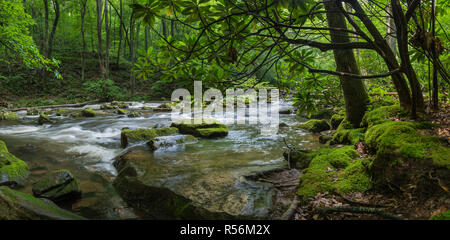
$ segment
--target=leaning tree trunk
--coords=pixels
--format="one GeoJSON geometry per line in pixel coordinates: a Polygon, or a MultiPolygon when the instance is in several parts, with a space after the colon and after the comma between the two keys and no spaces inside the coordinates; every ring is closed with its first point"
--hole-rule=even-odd
{"type": "MultiPolygon", "coordinates": [[[[344,96],[346,111],[346,118],[354,127],[358,127],[366,110],[369,99],[362,80],[346,76],[341,76],[340,81],[344,96]]],[[[360,72],[352,49],[333,49],[337,70],[338,71],[360,75],[360,72]]],[[[347,29],[345,18],[343,14],[339,13],[340,9],[335,1],[325,1],[324,5],[327,12],[327,21],[330,28],[339,29],[347,29]]],[[[351,42],[347,32],[330,30],[331,40],[332,43],[346,43],[351,42]]]]}

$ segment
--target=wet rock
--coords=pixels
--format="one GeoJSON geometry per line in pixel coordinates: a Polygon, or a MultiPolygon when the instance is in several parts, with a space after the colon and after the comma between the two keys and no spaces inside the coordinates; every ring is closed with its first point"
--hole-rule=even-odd
{"type": "Polygon", "coordinates": [[[170,127],[172,128],[157,128],[159,129],[151,128],[146,129],[140,128],[142,129],[123,129],[121,133],[121,144],[124,148],[128,146],[128,144],[132,143],[152,140],[154,138],[160,136],[165,136],[174,134],[178,132],[177,128],[176,128],[170,127]]]}
{"type": "Polygon", "coordinates": [[[289,125],[283,122],[282,122],[280,123],[279,124],[279,128],[288,128],[289,126],[289,125]]]}
{"type": "Polygon", "coordinates": [[[22,193],[11,189],[5,186],[0,186],[0,219],[5,220],[83,220],[84,218],[62,209],[49,200],[36,198],[28,194],[22,193]]]}
{"type": "Polygon", "coordinates": [[[332,136],[326,135],[320,135],[319,137],[319,141],[321,144],[325,144],[326,143],[332,139],[332,136]]]}
{"type": "Polygon", "coordinates": [[[13,112],[7,111],[0,111],[0,120],[18,120],[19,118],[17,114],[13,112]]]}
{"type": "Polygon", "coordinates": [[[129,112],[127,110],[121,109],[117,109],[116,113],[120,115],[125,115],[129,112]]]}
{"type": "Polygon", "coordinates": [[[85,117],[94,117],[98,114],[92,109],[90,108],[86,108],[84,109],[80,112],[80,116],[85,117]]]}
{"type": "Polygon", "coordinates": [[[330,121],[332,129],[337,129],[338,127],[344,119],[345,117],[343,115],[335,114],[331,117],[331,120],[330,121]]]}
{"type": "Polygon", "coordinates": [[[110,104],[102,104],[100,107],[101,110],[106,110],[117,109],[118,107],[119,106],[114,106],[110,104]]]}
{"type": "Polygon", "coordinates": [[[167,136],[157,137],[147,142],[147,144],[153,152],[160,148],[165,148],[181,144],[195,143],[199,140],[197,138],[191,135],[177,135],[175,136],[167,136]]]}
{"type": "Polygon", "coordinates": [[[47,174],[41,179],[33,185],[32,189],[34,197],[49,199],[53,201],[58,202],[68,200],[78,199],[81,195],[81,191],[78,185],[77,181],[73,176],[68,170],[56,170],[58,171],[53,171],[47,174]]]}
{"type": "Polygon", "coordinates": [[[142,109],[140,110],[153,110],[153,108],[152,107],[144,106],[140,108],[142,109]]]}
{"type": "Polygon", "coordinates": [[[65,116],[69,115],[70,111],[66,109],[58,109],[56,113],[57,116],[65,116]]]}
{"type": "Polygon", "coordinates": [[[38,109],[34,108],[30,108],[32,109],[27,109],[27,114],[26,112],[27,116],[29,116],[38,115],[39,113],[38,109]]]}
{"type": "Polygon", "coordinates": [[[4,142],[0,140],[0,185],[11,185],[20,184],[29,174],[29,170],[27,164],[9,152],[4,142]]]}
{"type": "Polygon", "coordinates": [[[48,123],[52,123],[51,119],[50,118],[47,114],[43,113],[42,112],[39,116],[39,118],[37,120],[38,124],[41,125],[48,123]]]}
{"type": "Polygon", "coordinates": [[[198,123],[194,123],[197,121],[194,119],[188,119],[184,120],[176,121],[172,122],[171,127],[175,127],[179,129],[180,133],[185,134],[190,134],[196,137],[207,138],[215,138],[224,137],[228,135],[228,130],[227,126],[220,122],[216,120],[212,119],[203,119],[198,123]]]}
{"type": "MultiPolygon", "coordinates": [[[[250,219],[266,218],[272,205],[274,191],[271,184],[251,181],[247,181],[244,176],[251,175],[255,168],[240,167],[235,171],[217,170],[203,171],[193,162],[181,162],[168,168],[166,164],[162,164],[155,161],[153,153],[146,148],[140,147],[135,147],[117,158],[114,162],[118,175],[112,184],[121,197],[131,206],[143,213],[157,219],[250,219]]],[[[259,172],[265,167],[258,167],[259,172]]]]}
{"type": "Polygon", "coordinates": [[[159,107],[153,108],[154,113],[155,112],[168,112],[172,111],[172,108],[166,103],[164,103],[158,106],[159,107]]]}
{"type": "Polygon", "coordinates": [[[313,119],[313,120],[306,121],[308,122],[298,124],[297,127],[310,131],[315,133],[323,131],[330,130],[330,126],[326,120],[317,120],[313,119]]]}
{"type": "Polygon", "coordinates": [[[309,155],[310,151],[305,149],[293,148],[295,149],[290,149],[286,150],[283,154],[284,159],[289,162],[288,163],[290,168],[293,168],[304,169],[308,167],[311,160],[311,156],[309,155]]]}
{"type": "Polygon", "coordinates": [[[139,112],[132,112],[127,115],[129,118],[133,118],[140,117],[142,114],[139,112]]]}
{"type": "Polygon", "coordinates": [[[293,112],[293,110],[289,108],[285,108],[287,109],[281,109],[279,110],[279,114],[292,114],[293,112]]]}

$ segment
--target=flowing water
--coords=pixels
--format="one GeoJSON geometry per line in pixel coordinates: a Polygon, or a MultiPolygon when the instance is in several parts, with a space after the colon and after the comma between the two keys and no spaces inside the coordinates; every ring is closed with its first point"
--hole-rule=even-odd
{"type": "MultiPolygon", "coordinates": [[[[36,125],[36,116],[26,116],[26,112],[17,112],[22,120],[15,122],[0,122],[0,139],[6,142],[10,152],[28,163],[31,172],[30,177],[19,186],[19,190],[30,193],[32,184],[48,171],[59,169],[68,169],[76,176],[83,193],[81,200],[63,206],[82,216],[93,219],[121,219],[138,218],[142,215],[126,205],[117,194],[111,184],[117,173],[112,164],[114,158],[125,151],[120,145],[120,134],[122,128],[148,128],[156,125],[163,126],[170,126],[170,113],[154,113],[140,110],[142,106],[157,107],[160,103],[145,103],[132,102],[129,110],[140,111],[144,114],[140,117],[134,118],[108,113],[97,117],[76,119],[69,117],[63,117],[51,116],[56,122],[52,124],[36,125]]],[[[172,172],[173,185],[177,182],[173,173],[180,169],[202,173],[210,171],[223,172],[233,175],[243,168],[251,168],[257,170],[267,170],[287,165],[282,156],[285,146],[283,138],[287,138],[289,143],[293,145],[301,145],[305,148],[317,148],[317,140],[315,136],[296,128],[281,128],[276,135],[261,135],[259,125],[234,125],[228,125],[229,133],[227,137],[219,139],[202,139],[194,144],[178,145],[159,149],[153,153],[149,153],[153,161],[158,163],[157,171],[161,171],[161,179],[165,172],[172,172]]],[[[280,121],[291,126],[305,120],[294,115],[280,115],[280,121]]],[[[99,105],[86,106],[100,112],[99,105]]],[[[290,103],[280,103],[281,107],[288,107],[290,103]]],[[[244,184],[238,188],[250,188],[255,186],[248,186],[244,184]]],[[[74,108],[69,110],[80,111],[74,108]]],[[[198,174],[192,176],[202,176],[198,174]]]]}

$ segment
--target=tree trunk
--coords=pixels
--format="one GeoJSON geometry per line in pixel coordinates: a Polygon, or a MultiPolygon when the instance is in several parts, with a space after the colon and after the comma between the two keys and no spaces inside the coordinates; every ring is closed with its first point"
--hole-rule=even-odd
{"type": "MultiPolygon", "coordinates": [[[[340,80],[343,91],[346,109],[346,119],[355,127],[359,127],[361,121],[366,110],[369,99],[362,80],[341,75],[340,80]]],[[[353,50],[349,49],[333,49],[337,70],[337,71],[355,74],[360,74],[354,55],[353,50]]],[[[343,14],[339,13],[340,9],[335,1],[325,1],[324,5],[327,12],[327,21],[330,28],[343,29],[347,29],[345,18],[343,14]]],[[[341,31],[336,31],[330,30],[331,38],[331,43],[345,43],[350,42],[348,34],[341,31]]]]}
{"type": "MultiPolygon", "coordinates": [[[[135,26],[135,21],[133,15],[133,13],[130,18],[130,27],[129,32],[130,40],[129,45],[130,43],[130,56],[131,66],[134,66],[135,60],[135,53],[134,38],[135,32],[134,30],[135,26]]],[[[132,70],[131,72],[130,70],[131,93],[131,95],[134,95],[135,93],[136,82],[135,81],[135,76],[132,70]]]]}
{"type": "MultiPolygon", "coordinates": [[[[438,70],[438,58],[435,47],[437,45],[433,44],[432,43],[432,48],[433,66],[433,70],[432,81],[433,85],[432,98],[432,107],[435,111],[439,109],[438,90],[438,76],[437,78],[438,70]]],[[[436,0],[432,0],[431,3],[431,25],[432,31],[431,31],[433,39],[435,38],[435,24],[436,4],[436,0]]]]}
{"type": "Polygon", "coordinates": [[[110,30],[108,14],[108,0],[105,0],[104,4],[104,8],[105,28],[106,37],[105,56],[105,78],[109,78],[109,58],[110,40],[110,30]]]}
{"type": "Polygon", "coordinates": [[[145,44],[145,51],[149,50],[148,49],[148,29],[146,26],[144,30],[145,34],[144,32],[145,36],[145,40],[144,38],[145,44]]]}
{"type": "Polygon", "coordinates": [[[48,0],[43,0],[44,4],[44,30],[43,49],[43,53],[44,57],[48,57],[48,53],[49,33],[49,13],[48,4],[48,0]]]}
{"type": "Polygon", "coordinates": [[[84,27],[86,11],[87,0],[82,0],[81,5],[80,13],[81,17],[81,35],[82,41],[81,60],[81,81],[84,82],[85,78],[85,61],[84,54],[86,51],[85,28],[84,30],[84,27]]]}
{"type": "Polygon", "coordinates": [[[48,58],[51,58],[52,54],[53,46],[53,41],[55,36],[58,23],[59,19],[60,13],[59,3],[58,0],[53,0],[54,9],[55,13],[55,18],[53,22],[52,29],[48,41],[48,58]]]}
{"type": "Polygon", "coordinates": [[[120,14],[119,19],[120,23],[119,32],[119,43],[118,47],[116,63],[117,67],[119,66],[120,54],[122,41],[123,35],[123,31],[122,27],[123,23],[122,14],[123,8],[123,4],[122,0],[120,0],[119,5],[120,3],[119,9],[120,7],[120,14]]]}
{"type": "Polygon", "coordinates": [[[104,66],[103,53],[102,54],[103,49],[102,44],[102,20],[103,0],[96,0],[97,12],[97,36],[98,44],[97,48],[99,60],[99,62],[102,78],[106,79],[106,70],[104,66]]]}
{"type": "Polygon", "coordinates": [[[394,20],[392,16],[392,8],[390,4],[387,4],[386,11],[386,26],[387,42],[389,46],[394,53],[395,56],[396,54],[396,47],[395,28],[395,24],[394,20]]]}

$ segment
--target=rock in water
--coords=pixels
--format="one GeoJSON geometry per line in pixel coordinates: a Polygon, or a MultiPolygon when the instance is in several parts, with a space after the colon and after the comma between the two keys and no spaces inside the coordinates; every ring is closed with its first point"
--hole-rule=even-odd
{"type": "Polygon", "coordinates": [[[38,120],[37,120],[39,125],[42,125],[46,123],[51,123],[51,121],[48,115],[44,113],[41,113],[39,116],[38,120]]]}
{"type": "Polygon", "coordinates": [[[310,131],[315,133],[323,131],[330,130],[330,126],[326,120],[317,120],[313,119],[313,120],[306,121],[308,122],[298,124],[297,127],[310,131]]]}
{"type": "Polygon", "coordinates": [[[121,109],[117,109],[116,113],[120,115],[125,115],[129,112],[127,110],[121,109]]]}
{"type": "Polygon", "coordinates": [[[195,161],[183,160],[176,164],[169,165],[155,160],[154,155],[149,149],[143,146],[137,146],[115,159],[114,164],[119,174],[114,181],[113,185],[118,193],[127,203],[152,217],[159,219],[252,219],[267,218],[273,203],[274,189],[270,183],[248,181],[245,176],[250,176],[259,171],[273,170],[277,166],[258,166],[258,168],[241,166],[236,167],[234,162],[217,162],[209,167],[195,161]]]}
{"type": "Polygon", "coordinates": [[[195,119],[187,119],[185,120],[181,120],[172,122],[171,127],[175,127],[179,129],[180,133],[185,134],[190,134],[196,137],[207,138],[213,138],[224,137],[228,135],[228,130],[227,126],[220,122],[214,119],[203,119],[197,124],[195,119]]]}
{"type": "Polygon", "coordinates": [[[78,199],[81,195],[81,191],[76,180],[71,173],[67,170],[57,170],[47,174],[41,179],[33,185],[32,189],[34,197],[45,198],[57,202],[65,200],[78,199]]]}
{"type": "Polygon", "coordinates": [[[13,112],[5,111],[0,111],[0,120],[18,120],[19,118],[17,114],[13,112]]]}
{"type": "Polygon", "coordinates": [[[36,198],[28,194],[22,193],[11,189],[5,186],[0,186],[0,219],[3,220],[83,220],[84,218],[62,209],[49,200],[36,198]]]}
{"type": "Polygon", "coordinates": [[[128,146],[128,144],[132,143],[152,140],[154,138],[160,136],[165,136],[174,134],[178,132],[177,128],[159,128],[157,129],[153,128],[150,128],[146,129],[123,129],[121,133],[121,144],[124,148],[128,146]]]}
{"type": "Polygon", "coordinates": [[[37,115],[39,114],[39,110],[35,108],[30,108],[32,109],[27,109],[27,114],[26,112],[27,116],[37,115]]]}
{"type": "Polygon", "coordinates": [[[80,114],[81,116],[86,117],[94,117],[98,114],[92,109],[90,108],[86,108],[84,109],[80,112],[80,114]]]}
{"type": "Polygon", "coordinates": [[[0,140],[0,185],[19,184],[29,175],[29,172],[27,164],[9,152],[4,142],[0,140]]]}
{"type": "Polygon", "coordinates": [[[184,144],[195,143],[199,140],[198,139],[191,135],[178,135],[174,136],[165,136],[157,137],[147,142],[147,145],[154,151],[155,151],[160,148],[164,148],[171,147],[180,144],[184,144]]]}

